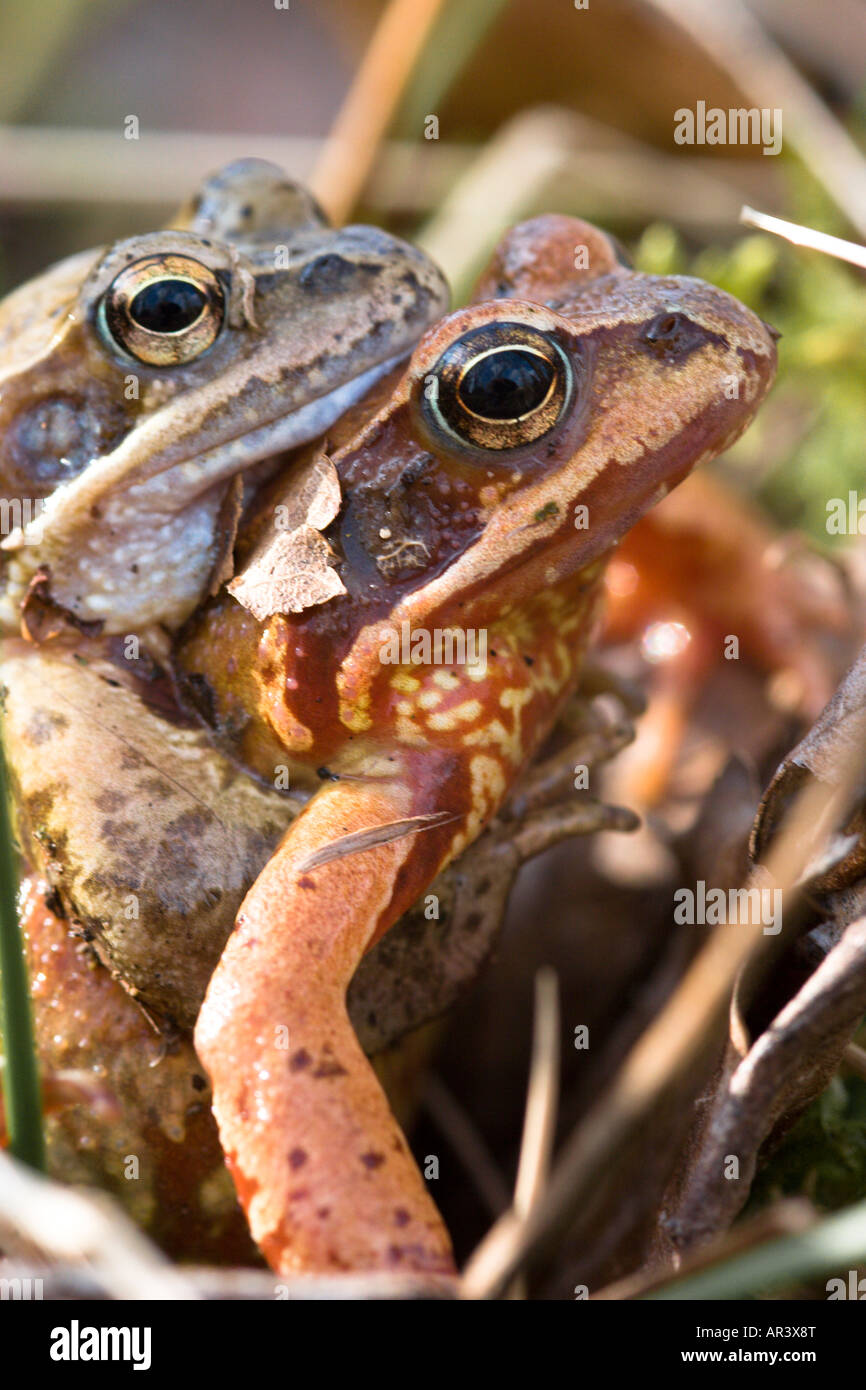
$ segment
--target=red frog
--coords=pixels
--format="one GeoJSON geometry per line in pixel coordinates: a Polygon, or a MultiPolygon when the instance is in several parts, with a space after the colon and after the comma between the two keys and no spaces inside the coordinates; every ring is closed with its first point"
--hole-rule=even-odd
{"type": "Polygon", "coordinates": [[[362,956],[426,890],[438,872],[478,836],[553,726],[578,679],[612,549],[634,522],[696,466],[727,448],[746,429],[774,378],[776,352],[773,332],[732,297],[696,279],[639,275],[620,263],[611,240],[582,221],[552,215],[523,224],[505,237],[472,305],[447,316],[424,335],[397,384],[367,400],[367,422],[333,432],[329,446],[262,494],[244,537],[236,580],[197,613],[176,640],[175,659],[186,687],[222,745],[270,780],[284,763],[298,784],[319,786],[246,895],[198,1016],[195,1045],[211,1079],[222,1144],[254,1237],[275,1271],[391,1269],[446,1272],[453,1267],[449,1236],[347,1017],[345,992],[362,956]]]}

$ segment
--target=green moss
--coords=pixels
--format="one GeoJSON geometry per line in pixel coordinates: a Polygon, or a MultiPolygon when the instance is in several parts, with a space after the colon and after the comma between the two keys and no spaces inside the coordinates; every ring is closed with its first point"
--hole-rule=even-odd
{"type": "Polygon", "coordinates": [[[746,1214],[750,1214],[782,1196],[804,1195],[823,1211],[834,1211],[866,1198],[866,1082],[854,1077],[843,1079],[837,1076],[819,1098],[810,1105],[756,1178],[746,1214]]]}

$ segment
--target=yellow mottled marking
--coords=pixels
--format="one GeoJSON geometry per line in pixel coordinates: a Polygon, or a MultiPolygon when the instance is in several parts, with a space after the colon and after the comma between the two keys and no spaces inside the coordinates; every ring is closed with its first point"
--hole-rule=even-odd
{"type": "Polygon", "coordinates": [[[456,674],[449,670],[435,670],[432,677],[435,684],[444,690],[449,691],[458,688],[460,684],[460,680],[456,674]]]}
{"type": "Polygon", "coordinates": [[[429,715],[426,721],[428,727],[435,732],[452,732],[457,726],[457,720],[453,710],[447,710],[429,715]]]}
{"type": "Polygon", "coordinates": [[[395,730],[397,738],[406,745],[418,747],[426,746],[428,742],[417,718],[417,712],[415,703],[408,700],[402,700],[397,703],[395,714],[395,730]]]}
{"type": "Polygon", "coordinates": [[[476,699],[471,699],[449,709],[430,715],[427,721],[428,726],[435,731],[452,731],[460,722],[467,723],[477,720],[483,713],[483,707],[480,701],[476,699]]]}
{"type": "Polygon", "coordinates": [[[510,740],[510,736],[501,720],[495,719],[487,722],[482,728],[468,732],[464,737],[464,741],[467,746],[478,746],[482,747],[497,744],[506,750],[510,740]]]}
{"type": "Polygon", "coordinates": [[[344,726],[353,732],[364,732],[372,727],[373,721],[369,711],[371,700],[370,694],[366,692],[355,705],[345,700],[340,700],[340,719],[344,726]]]}
{"type": "Polygon", "coordinates": [[[499,759],[483,754],[476,754],[470,759],[470,780],[471,808],[463,831],[455,838],[450,853],[455,856],[476,839],[486,819],[494,812],[501,802],[507,788],[507,778],[499,759]]]}
{"type": "Polygon", "coordinates": [[[403,694],[411,694],[420,689],[421,681],[416,677],[403,670],[399,670],[392,678],[390,683],[392,688],[403,694]]]}

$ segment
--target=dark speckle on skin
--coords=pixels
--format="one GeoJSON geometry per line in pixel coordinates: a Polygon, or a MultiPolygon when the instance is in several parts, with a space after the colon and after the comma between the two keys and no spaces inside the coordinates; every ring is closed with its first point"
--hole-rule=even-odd
{"type": "Polygon", "coordinates": [[[200,840],[204,832],[217,821],[216,813],[206,806],[196,806],[195,808],[183,812],[165,826],[165,835],[174,836],[183,842],[190,844],[195,844],[200,840]]]}
{"type": "Polygon", "coordinates": [[[35,746],[39,746],[51,740],[55,735],[64,731],[68,728],[68,721],[66,717],[45,709],[37,709],[32,712],[27,728],[28,740],[35,746]]]}
{"type": "Polygon", "coordinates": [[[147,766],[147,760],[144,756],[128,745],[124,745],[121,752],[120,759],[120,768],[124,771],[134,771],[139,770],[147,766]]]}
{"type": "Polygon", "coordinates": [[[100,830],[100,835],[103,841],[110,842],[124,842],[132,837],[138,826],[135,821],[105,819],[102,824],[100,830]]]}
{"type": "Polygon", "coordinates": [[[127,800],[126,795],[118,790],[106,789],[94,799],[93,804],[95,808],[107,814],[114,814],[124,806],[127,800]]]}
{"type": "Polygon", "coordinates": [[[318,1064],[312,1074],[315,1079],[336,1077],[349,1074],[339,1061],[332,1057],[324,1056],[318,1064]]]}
{"type": "Polygon", "coordinates": [[[375,1151],[369,1151],[361,1155],[361,1163],[369,1170],[374,1170],[380,1167],[385,1161],[384,1155],[375,1151]]]}
{"type": "Polygon", "coordinates": [[[176,794],[176,788],[159,775],[142,780],[139,786],[140,791],[163,801],[169,799],[176,794]]]}
{"type": "Polygon", "coordinates": [[[294,1171],[301,1167],[306,1163],[308,1156],[307,1152],[303,1148],[295,1147],[290,1152],[288,1156],[289,1165],[294,1171]]]}
{"type": "Polygon", "coordinates": [[[315,881],[308,876],[305,876],[298,880],[298,887],[311,890],[315,890],[315,881]]]}
{"type": "Polygon", "coordinates": [[[318,257],[303,268],[299,276],[298,283],[303,290],[319,294],[330,293],[343,288],[354,279],[359,267],[354,263],[335,253],[327,253],[318,257]]]}
{"type": "Polygon", "coordinates": [[[394,1214],[394,1222],[396,1226],[403,1227],[409,1223],[410,1219],[410,1213],[404,1208],[396,1208],[394,1214]]]}
{"type": "Polygon", "coordinates": [[[289,1070],[294,1073],[302,1071],[309,1067],[312,1062],[312,1056],[304,1049],[299,1049],[289,1060],[289,1070]]]}

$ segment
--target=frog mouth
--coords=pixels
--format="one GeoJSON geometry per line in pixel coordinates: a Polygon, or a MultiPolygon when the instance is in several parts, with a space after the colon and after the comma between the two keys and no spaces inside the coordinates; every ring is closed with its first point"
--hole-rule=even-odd
{"type": "Polygon", "coordinates": [[[105,633],[134,631],[156,623],[172,629],[184,621],[207,593],[217,571],[222,571],[233,547],[240,505],[227,506],[231,481],[256,465],[320,437],[340,416],[408,355],[406,347],[300,407],[193,453],[179,439],[148,448],[147,428],[55,490],[34,517],[8,533],[0,548],[10,554],[0,606],[0,629],[15,630],[34,575],[50,576],[50,599],[75,622],[97,622],[105,633]]]}
{"type": "Polygon", "coordinates": [[[112,494],[134,490],[137,504],[147,510],[149,484],[153,484],[161,504],[170,475],[172,504],[178,511],[215,487],[257,463],[301,446],[327,431],[344,412],[360,400],[373,385],[402,362],[407,354],[405,348],[293,411],[219,442],[209,449],[186,453],[182,448],[155,448],[146,462],[136,455],[147,454],[147,440],[138,435],[134,454],[124,442],[100,461],[96,459],[75,477],[58,485],[29,521],[10,530],[0,543],[0,549],[11,551],[40,545],[45,537],[68,534],[72,523],[83,523],[85,511],[95,518],[100,505],[112,494]]]}

